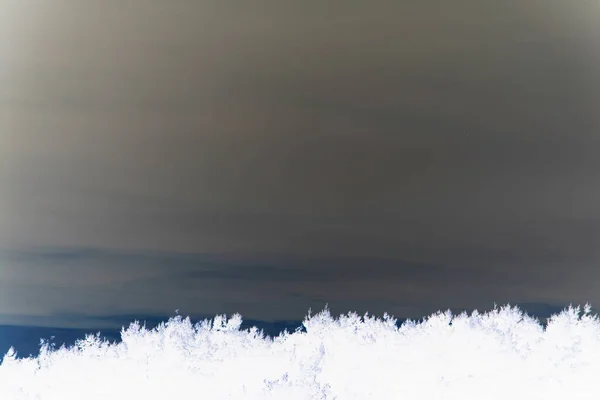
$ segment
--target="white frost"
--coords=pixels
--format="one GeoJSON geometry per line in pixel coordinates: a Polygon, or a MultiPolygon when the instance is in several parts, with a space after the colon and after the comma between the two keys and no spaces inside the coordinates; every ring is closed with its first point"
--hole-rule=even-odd
{"type": "Polygon", "coordinates": [[[39,357],[18,359],[11,348],[0,363],[0,400],[97,400],[186,398],[207,400],[216,399],[306,399],[338,400],[395,399],[409,400],[446,399],[598,399],[600,389],[600,323],[586,304],[582,316],[580,308],[571,307],[550,319],[546,329],[515,307],[507,306],[482,314],[452,316],[450,312],[434,314],[418,324],[409,322],[397,329],[395,320],[386,314],[382,319],[350,313],[334,319],[327,309],[304,320],[306,331],[282,335],[272,340],[255,329],[240,331],[241,316],[237,314],[229,319],[221,315],[193,326],[188,318],[176,317],[152,330],[147,330],[136,322],[122,330],[122,343],[102,342],[97,336],[89,335],[71,348],[55,349],[43,344],[39,357]]]}

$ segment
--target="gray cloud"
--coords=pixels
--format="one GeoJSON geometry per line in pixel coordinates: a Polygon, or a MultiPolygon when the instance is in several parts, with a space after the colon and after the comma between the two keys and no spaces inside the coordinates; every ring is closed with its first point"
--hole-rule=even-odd
{"type": "Polygon", "coordinates": [[[0,285],[0,324],[46,325],[96,328],[107,326],[120,315],[172,315],[177,309],[184,315],[209,315],[239,312],[247,319],[301,319],[309,309],[320,310],[327,304],[336,315],[352,310],[381,314],[387,312],[398,317],[419,317],[443,309],[490,309],[494,303],[541,303],[560,304],[592,293],[577,279],[559,270],[546,268],[534,274],[530,268],[508,270],[502,263],[476,267],[417,264],[401,260],[372,257],[333,257],[265,256],[252,259],[214,254],[196,254],[113,252],[90,249],[37,250],[24,251],[3,251],[0,256],[3,267],[0,285]],[[560,290],[561,296],[550,295],[548,290],[560,290]]]}
{"type": "MultiPolygon", "coordinates": [[[[529,293],[517,282],[536,287],[529,292],[546,302],[597,298],[591,283],[598,260],[599,144],[600,57],[595,49],[598,30],[595,6],[588,2],[539,1],[498,3],[463,0],[449,4],[377,2],[262,2],[251,7],[210,1],[157,3],[144,1],[52,2],[4,0],[0,6],[0,121],[0,247],[13,251],[39,247],[107,249],[111,252],[149,251],[155,261],[99,256],[107,265],[144,264],[144,269],[98,266],[92,254],[45,254],[42,264],[70,274],[82,265],[90,266],[71,284],[112,285],[164,279],[160,253],[185,252],[262,260],[279,253],[288,267],[254,265],[247,270],[227,265],[170,275],[174,287],[187,281],[256,282],[256,289],[239,290],[238,305],[246,298],[272,298],[260,291],[277,283],[308,298],[321,299],[327,283],[341,285],[333,298],[356,288],[363,274],[382,285],[361,297],[365,305],[378,291],[395,308],[393,280],[436,291],[441,301],[476,304],[493,296],[510,299],[529,293]],[[291,262],[312,257],[346,259],[324,270],[322,261],[290,267],[291,262]],[[469,296],[440,286],[451,275],[454,290],[464,281],[475,287],[469,296]],[[400,269],[381,259],[402,260],[400,269]]],[[[14,304],[30,299],[30,312],[43,312],[24,286],[3,296],[14,304]]],[[[196,295],[164,291],[163,295],[174,300],[159,307],[197,301],[196,295]]],[[[151,293],[141,288],[130,299],[141,307],[154,301],[151,293]]],[[[23,285],[37,283],[33,273],[6,269],[23,285]]],[[[58,277],[38,267],[39,284],[60,285],[58,277]]],[[[431,290],[403,289],[421,304],[432,297],[431,290]]],[[[207,307],[226,306],[210,294],[201,299],[207,307]]],[[[258,301],[248,309],[260,310],[258,301]]]]}

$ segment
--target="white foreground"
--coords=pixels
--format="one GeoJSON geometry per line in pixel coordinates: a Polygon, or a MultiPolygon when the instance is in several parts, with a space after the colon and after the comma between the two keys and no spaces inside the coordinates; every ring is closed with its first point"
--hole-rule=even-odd
{"type": "Polygon", "coordinates": [[[335,399],[339,400],[392,399],[412,400],[447,399],[465,400],[503,399],[600,399],[600,323],[587,304],[582,315],[580,309],[571,307],[550,319],[545,330],[539,322],[508,306],[483,314],[452,316],[449,312],[432,315],[421,324],[405,323],[399,330],[392,318],[361,317],[353,313],[334,319],[327,309],[305,320],[306,333],[297,332],[270,340],[254,330],[240,331],[241,316],[235,314],[230,320],[217,316],[214,320],[192,325],[189,319],[175,318],[153,330],[147,330],[136,323],[122,330],[122,343],[111,344],[91,335],[70,348],[53,349],[44,344],[38,358],[16,359],[11,349],[0,364],[0,400],[27,400],[214,399],[335,399]]]}

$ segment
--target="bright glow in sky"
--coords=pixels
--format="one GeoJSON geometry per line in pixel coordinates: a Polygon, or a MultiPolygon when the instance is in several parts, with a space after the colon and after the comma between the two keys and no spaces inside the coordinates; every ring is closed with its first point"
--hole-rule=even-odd
{"type": "Polygon", "coordinates": [[[217,316],[214,320],[193,326],[189,320],[177,317],[151,331],[134,324],[122,332],[123,342],[118,344],[101,343],[92,336],[81,341],[73,348],[54,350],[45,346],[38,358],[17,359],[12,353],[5,356],[0,367],[0,398],[13,400],[47,400],[160,398],[245,399],[404,399],[505,399],[516,398],[539,399],[596,399],[600,388],[600,321],[585,308],[582,317],[580,308],[570,308],[552,317],[546,329],[518,309],[506,306],[484,314],[452,316],[448,313],[436,313],[418,324],[408,322],[397,329],[394,319],[385,316],[381,319],[349,313],[334,319],[327,309],[304,320],[306,331],[280,336],[271,341],[253,332],[239,330],[242,316],[236,315],[229,319],[217,316]]]}

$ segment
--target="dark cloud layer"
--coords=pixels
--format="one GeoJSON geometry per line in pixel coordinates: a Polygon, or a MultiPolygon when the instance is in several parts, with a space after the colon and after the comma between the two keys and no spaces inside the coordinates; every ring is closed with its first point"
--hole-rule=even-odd
{"type": "Polygon", "coordinates": [[[371,2],[262,1],[251,6],[225,2],[69,1],[52,2],[4,0],[0,3],[0,190],[0,248],[4,249],[3,286],[17,287],[1,294],[6,302],[0,313],[38,315],[90,307],[100,314],[114,314],[127,300],[139,313],[187,308],[209,313],[238,308],[261,317],[296,318],[314,301],[332,300],[342,312],[348,306],[407,313],[447,307],[483,307],[494,301],[555,303],[595,301],[600,225],[600,164],[599,157],[600,56],[596,49],[598,6],[590,2],[539,1],[371,2]],[[74,297],[94,287],[95,298],[71,307],[60,293],[68,281],[74,297]]]}

